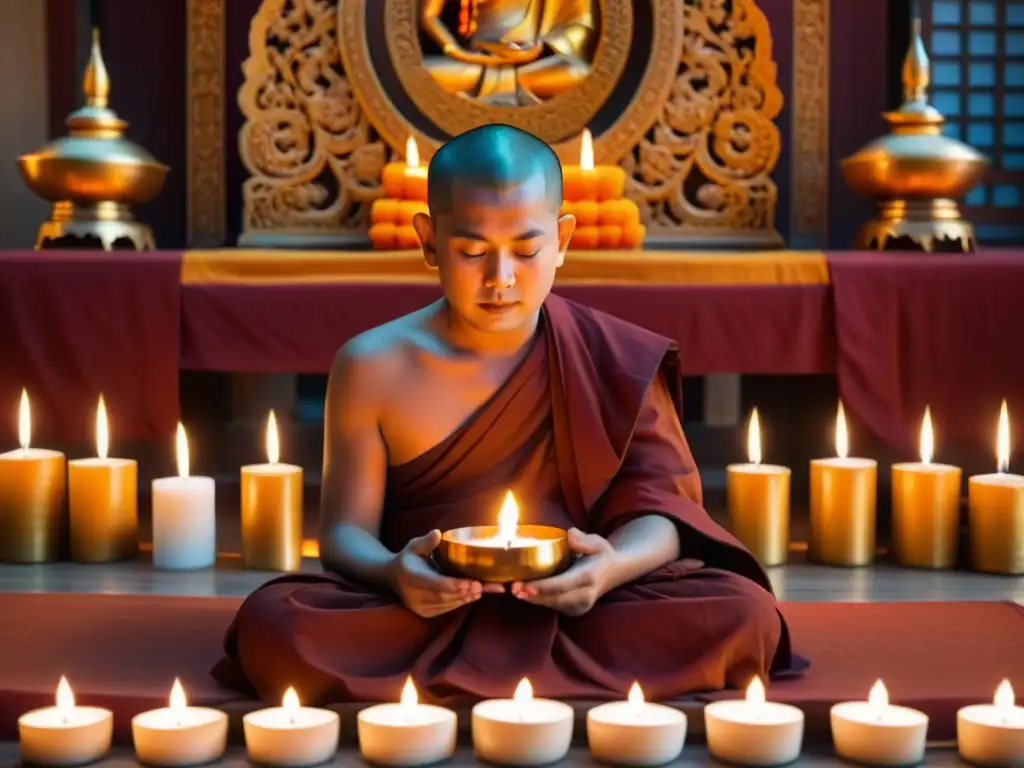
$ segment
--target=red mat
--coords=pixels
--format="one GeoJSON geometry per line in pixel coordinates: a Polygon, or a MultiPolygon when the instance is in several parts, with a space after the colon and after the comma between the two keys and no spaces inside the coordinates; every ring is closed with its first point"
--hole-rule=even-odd
{"type": "MultiPolygon", "coordinates": [[[[165,705],[174,676],[181,678],[191,703],[217,705],[233,711],[245,711],[253,704],[213,681],[207,671],[219,657],[223,633],[240,601],[232,598],[177,598],[157,596],[6,594],[0,598],[0,740],[16,739],[16,717],[30,708],[52,704],[59,676],[67,674],[79,702],[106,706],[114,710],[120,739],[127,737],[130,717],[141,710],[165,705]]],[[[976,602],[972,603],[787,603],[782,608],[792,628],[796,649],[811,658],[812,668],[805,678],[774,683],[768,692],[771,699],[798,704],[808,715],[808,734],[827,735],[827,709],[835,701],[864,698],[876,678],[884,679],[893,701],[922,709],[931,716],[930,739],[955,739],[955,711],[964,704],[990,700],[1000,679],[1009,678],[1017,690],[1024,692],[1024,609],[1011,603],[976,602]]]]}

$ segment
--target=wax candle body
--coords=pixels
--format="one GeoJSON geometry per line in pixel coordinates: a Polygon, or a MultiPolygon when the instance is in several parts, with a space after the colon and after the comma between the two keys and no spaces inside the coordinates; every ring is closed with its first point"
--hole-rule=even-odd
{"type": "Polygon", "coordinates": [[[904,766],[916,764],[923,761],[928,727],[928,717],[919,711],[905,707],[889,705],[879,707],[866,702],[845,702],[831,707],[830,717],[833,740],[838,755],[847,760],[865,765],[888,766],[904,766]]]}
{"type": "Polygon", "coordinates": [[[241,470],[241,516],[243,557],[246,567],[251,569],[292,572],[301,569],[303,493],[303,475],[300,466],[276,463],[243,466],[241,470]]]}
{"type": "Polygon", "coordinates": [[[814,561],[831,565],[858,566],[870,564],[874,558],[876,542],[876,514],[877,464],[874,460],[859,458],[831,458],[812,460],[810,466],[810,518],[809,557],[814,561]]]}
{"type": "Polygon", "coordinates": [[[138,555],[137,467],[137,462],[128,459],[106,458],[90,458],[68,461],[68,482],[70,546],[72,560],[87,563],[100,563],[132,558],[138,555]]]}
{"type": "Polygon", "coordinates": [[[792,762],[800,755],[804,729],[804,717],[802,711],[792,706],[771,702],[751,703],[741,700],[711,702],[704,709],[706,738],[709,750],[718,760],[739,765],[760,766],[774,766],[792,762]]]}
{"type": "Polygon", "coordinates": [[[597,201],[598,183],[596,169],[586,169],[578,165],[563,166],[563,196],[566,202],[597,201]]]}
{"type": "Polygon", "coordinates": [[[437,706],[420,704],[406,705],[397,703],[377,705],[360,711],[357,717],[357,724],[360,749],[363,758],[373,764],[392,766],[420,766],[432,764],[450,757],[455,751],[457,739],[457,717],[453,711],[437,706]]]}
{"type": "Polygon", "coordinates": [[[685,741],[687,726],[686,715],[679,711],[659,704],[645,703],[638,705],[627,702],[613,702],[592,708],[587,715],[587,733],[590,752],[596,760],[617,765],[640,766],[660,765],[673,761],[681,754],[685,741]]]}
{"type": "Polygon", "coordinates": [[[1024,764],[1024,706],[997,707],[989,704],[968,706],[958,710],[957,723],[958,752],[964,760],[974,765],[995,768],[1018,768],[1024,764]]]}
{"type": "Polygon", "coordinates": [[[520,703],[508,698],[482,701],[474,706],[472,712],[472,737],[476,754],[485,761],[501,765],[530,766],[544,765],[561,759],[567,754],[573,733],[574,715],[572,708],[561,702],[545,699],[534,699],[520,703]]]}
{"type": "Polygon", "coordinates": [[[133,741],[138,758],[144,764],[155,766],[197,766],[219,759],[225,751],[228,731],[228,718],[224,712],[210,708],[198,707],[166,708],[156,709],[141,713],[132,718],[133,741]]]}
{"type": "Polygon", "coordinates": [[[956,565],[958,554],[960,507],[961,469],[945,464],[901,463],[892,466],[892,553],[896,562],[905,566],[928,568],[949,568],[956,565]]]}
{"type": "Polygon", "coordinates": [[[1024,574],[1024,476],[1002,473],[970,477],[969,482],[969,534],[971,567],[978,571],[1003,574],[1024,574]]]}
{"type": "Polygon", "coordinates": [[[306,707],[287,708],[273,707],[246,714],[243,718],[243,727],[247,752],[251,761],[259,765],[295,768],[319,765],[331,759],[337,753],[340,731],[340,720],[338,714],[329,710],[306,707]]]}
{"type": "Polygon", "coordinates": [[[216,559],[215,482],[210,477],[187,476],[154,479],[152,485],[153,527],[153,559],[155,568],[173,570],[201,569],[212,565],[216,559]]]}
{"type": "Polygon", "coordinates": [[[51,766],[77,766],[93,762],[106,755],[110,749],[112,740],[113,718],[110,710],[98,707],[74,706],[68,709],[49,707],[33,710],[22,715],[18,721],[20,752],[23,763],[51,766]]]}
{"type": "Polygon", "coordinates": [[[0,455],[0,562],[15,563],[36,563],[54,561],[60,557],[66,531],[64,508],[66,487],[65,456],[60,452],[29,447],[17,449],[0,455]]]}
{"type": "Polygon", "coordinates": [[[770,566],[785,563],[788,558],[790,523],[790,469],[780,466],[747,463],[728,465],[727,470],[727,501],[732,533],[753,553],[763,565],[770,566]]]}

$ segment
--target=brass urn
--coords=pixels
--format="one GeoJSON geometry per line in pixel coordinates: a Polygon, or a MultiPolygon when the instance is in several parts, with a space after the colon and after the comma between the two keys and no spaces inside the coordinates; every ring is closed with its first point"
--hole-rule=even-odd
{"type": "Polygon", "coordinates": [[[861,196],[875,200],[878,206],[876,217],[859,228],[854,247],[859,250],[878,250],[968,252],[977,250],[973,226],[962,218],[956,201],[968,193],[982,178],[989,162],[983,155],[961,141],[942,135],[941,128],[946,119],[926,100],[930,79],[930,63],[920,35],[920,21],[915,18],[910,49],[904,62],[902,74],[904,101],[898,110],[883,115],[890,127],[890,133],[872,142],[841,163],[843,174],[851,189],[861,196]]]}
{"type": "Polygon", "coordinates": [[[29,188],[38,196],[52,203],[51,218],[40,226],[35,249],[96,247],[97,241],[104,250],[155,250],[155,244],[151,228],[133,218],[130,206],[152,200],[162,189],[169,168],[157,161],[145,150],[123,136],[128,125],[108,107],[110,80],[101,54],[98,30],[94,31],[90,58],[83,81],[85,104],[66,119],[69,134],[52,142],[38,152],[20,157],[18,166],[29,188]]]}

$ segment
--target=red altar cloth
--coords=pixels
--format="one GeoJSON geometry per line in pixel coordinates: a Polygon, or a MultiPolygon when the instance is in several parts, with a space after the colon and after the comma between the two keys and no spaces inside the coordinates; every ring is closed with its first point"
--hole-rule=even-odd
{"type": "Polygon", "coordinates": [[[994,472],[996,431],[1000,400],[1007,398],[1011,421],[1011,434],[1022,434],[1019,425],[1024,424],[1024,358],[1021,334],[1024,327],[1024,258],[1021,254],[929,255],[837,253],[829,255],[838,350],[837,375],[840,394],[851,415],[887,444],[911,459],[917,455],[921,421],[926,404],[931,407],[940,461],[942,443],[955,440],[991,451],[994,472]]]}
{"type": "Polygon", "coordinates": [[[22,387],[28,388],[32,411],[32,444],[44,448],[48,441],[94,444],[97,397],[102,392],[107,406],[113,452],[120,440],[171,440],[178,414],[180,253],[109,253],[58,251],[0,251],[0,451],[16,447],[18,404],[22,387]]]}

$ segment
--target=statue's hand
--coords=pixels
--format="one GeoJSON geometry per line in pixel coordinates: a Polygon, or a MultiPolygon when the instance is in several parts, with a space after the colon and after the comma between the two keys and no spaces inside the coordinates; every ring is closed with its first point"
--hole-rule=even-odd
{"type": "Polygon", "coordinates": [[[500,57],[489,54],[469,51],[454,45],[448,45],[444,50],[445,56],[462,63],[480,65],[487,67],[492,66],[498,66],[509,63],[500,57]]]}
{"type": "Polygon", "coordinates": [[[483,42],[477,43],[481,49],[502,63],[508,65],[520,65],[529,63],[539,58],[543,51],[544,42],[536,42],[531,44],[500,41],[498,42],[483,42]]]}

